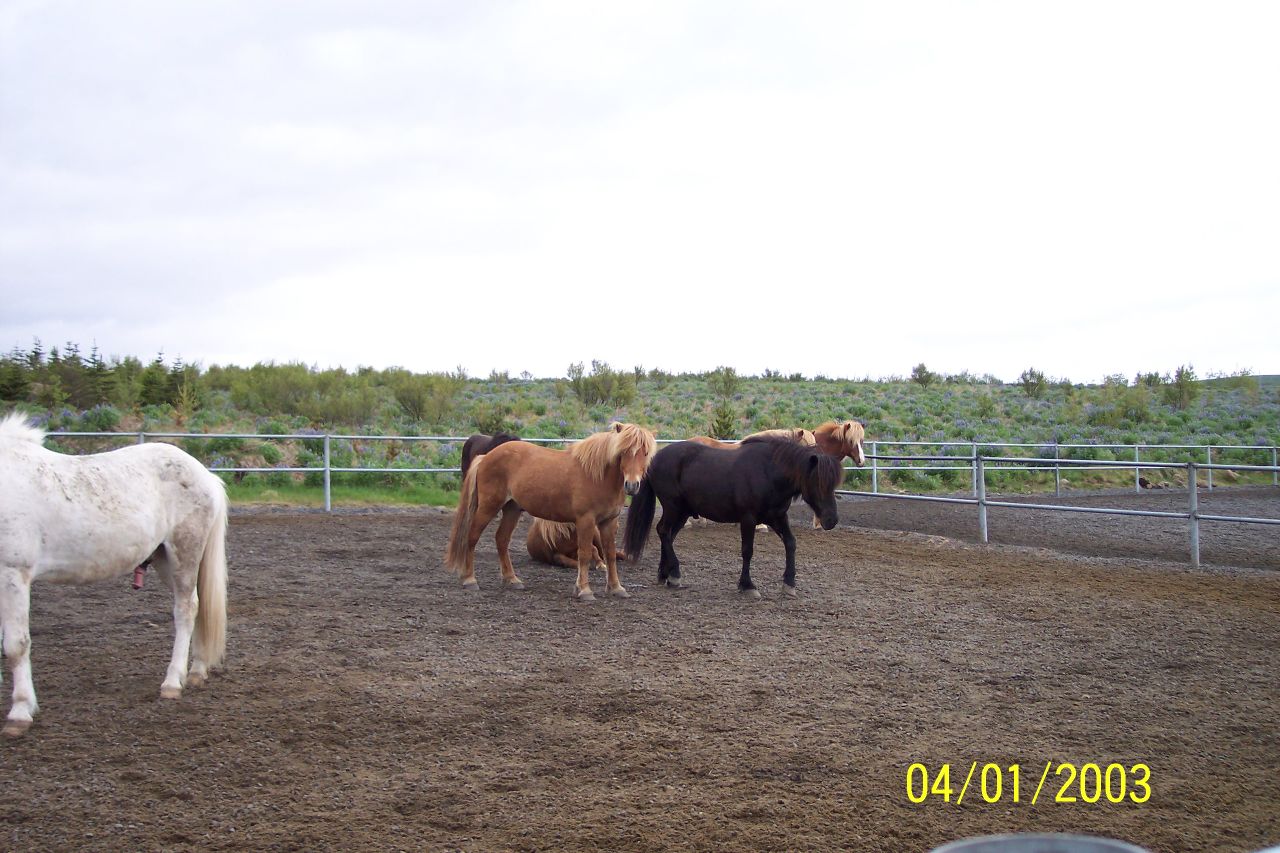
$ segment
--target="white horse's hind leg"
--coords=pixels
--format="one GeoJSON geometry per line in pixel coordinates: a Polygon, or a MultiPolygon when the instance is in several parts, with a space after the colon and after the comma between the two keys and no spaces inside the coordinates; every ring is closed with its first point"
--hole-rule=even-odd
{"type": "Polygon", "coordinates": [[[187,570],[173,565],[180,561],[172,557],[171,546],[167,546],[166,550],[171,552],[155,562],[157,567],[173,592],[174,642],[171,658],[160,692],[161,698],[178,699],[187,680],[188,656],[190,650],[198,601],[195,585],[195,569],[187,570]]]}
{"type": "Polygon", "coordinates": [[[0,571],[0,623],[3,627],[2,640],[4,655],[10,667],[14,684],[12,704],[3,732],[7,736],[21,736],[30,726],[38,707],[31,671],[29,621],[30,583],[19,570],[4,566],[0,571]]]}
{"type": "Polygon", "coordinates": [[[175,631],[172,655],[160,693],[162,698],[174,699],[179,698],[187,678],[188,655],[191,643],[198,600],[196,590],[192,589],[184,593],[180,592],[175,595],[174,609],[174,619],[175,631]]]}

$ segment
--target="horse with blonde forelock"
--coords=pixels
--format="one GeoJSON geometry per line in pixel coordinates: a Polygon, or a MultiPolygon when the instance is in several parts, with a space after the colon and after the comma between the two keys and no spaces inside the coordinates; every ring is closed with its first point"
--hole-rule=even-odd
{"type": "Polygon", "coordinates": [[[609,430],[593,435],[561,451],[518,440],[502,444],[473,460],[462,486],[446,552],[446,567],[459,576],[465,589],[478,589],[474,566],[474,551],[484,529],[500,512],[503,516],[495,535],[503,582],[512,588],[523,589],[523,582],[516,576],[509,552],[510,539],[523,511],[547,521],[574,523],[577,535],[577,579],[574,596],[582,602],[595,599],[589,584],[589,571],[596,548],[606,561],[608,591],[619,598],[628,596],[617,574],[615,548],[618,520],[626,494],[636,494],[657,446],[653,433],[634,424],[614,423],[609,430]]]}
{"type": "Polygon", "coordinates": [[[38,578],[77,584],[126,574],[149,561],[173,594],[174,640],[170,662],[159,694],[176,700],[185,686],[200,686],[225,655],[227,571],[225,553],[227,502],[223,481],[188,454],[173,445],[152,442],[103,453],[76,457],[43,448],[44,431],[29,425],[23,416],[14,412],[0,422],[0,616],[4,652],[14,680],[13,701],[3,733],[13,737],[26,731],[38,709],[30,661],[29,604],[32,581],[38,578]]]}

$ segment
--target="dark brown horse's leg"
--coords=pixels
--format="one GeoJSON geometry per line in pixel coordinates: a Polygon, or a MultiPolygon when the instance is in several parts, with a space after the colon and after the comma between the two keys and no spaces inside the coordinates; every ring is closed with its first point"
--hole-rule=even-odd
{"type": "Polygon", "coordinates": [[[615,548],[616,536],[619,520],[616,516],[605,522],[603,527],[598,529],[598,534],[595,541],[603,551],[607,573],[607,588],[609,593],[616,597],[625,598],[630,596],[620,580],[617,569],[615,548]]]}
{"type": "Polygon", "coordinates": [[[748,518],[740,521],[742,569],[738,585],[739,591],[749,598],[758,599],[760,595],[750,576],[750,564],[754,549],[754,540],[756,531],[754,518],[748,518]]]}
{"type": "Polygon", "coordinates": [[[522,513],[520,506],[513,501],[507,501],[502,508],[502,519],[496,532],[495,537],[501,568],[503,582],[515,590],[524,589],[524,585],[515,572],[509,552],[510,541],[516,526],[522,513]]]}
{"type": "Polygon", "coordinates": [[[673,507],[669,508],[664,504],[662,517],[656,527],[660,539],[661,551],[659,566],[659,582],[670,588],[678,589],[684,586],[680,579],[680,565],[674,550],[674,540],[689,518],[689,513],[673,507]]]}
{"type": "Polygon", "coordinates": [[[795,578],[795,560],[796,540],[790,528],[787,516],[784,511],[779,517],[776,522],[771,525],[784,544],[785,558],[784,584],[783,591],[786,596],[796,597],[795,578]]]}

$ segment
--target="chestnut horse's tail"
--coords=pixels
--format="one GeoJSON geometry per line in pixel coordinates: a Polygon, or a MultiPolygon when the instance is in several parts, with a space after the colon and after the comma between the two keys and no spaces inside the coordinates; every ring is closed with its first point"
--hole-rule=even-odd
{"type": "Polygon", "coordinates": [[[647,477],[641,481],[640,489],[632,499],[627,516],[627,521],[624,533],[624,550],[631,562],[638,562],[641,557],[649,535],[655,513],[656,496],[649,478],[647,477]]]}
{"type": "Polygon", "coordinates": [[[473,459],[463,481],[458,504],[446,549],[445,564],[446,568],[455,575],[460,575],[465,571],[470,527],[478,506],[479,492],[477,485],[477,474],[485,455],[481,454],[473,459]]]}

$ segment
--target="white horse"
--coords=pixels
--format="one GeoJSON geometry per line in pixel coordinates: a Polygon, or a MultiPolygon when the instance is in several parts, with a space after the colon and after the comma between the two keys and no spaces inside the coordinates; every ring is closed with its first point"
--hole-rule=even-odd
{"type": "Polygon", "coordinates": [[[160,692],[162,698],[178,699],[185,684],[200,686],[212,668],[221,664],[225,655],[227,577],[225,551],[227,501],[223,482],[187,453],[171,445],[156,443],[136,445],[105,453],[82,456],[61,455],[43,447],[44,431],[30,425],[22,415],[13,412],[0,422],[0,622],[4,651],[14,679],[13,700],[3,734],[16,737],[28,729],[38,708],[30,664],[29,608],[31,583],[36,577],[78,584],[127,573],[149,560],[173,593],[175,632],[172,654],[160,692]],[[188,650],[193,651],[188,674],[188,650]]]}

